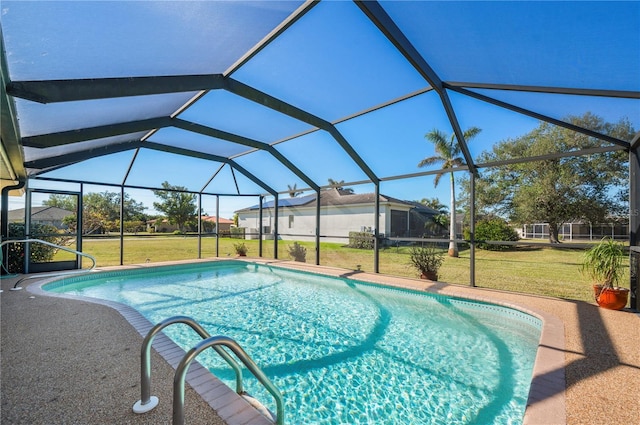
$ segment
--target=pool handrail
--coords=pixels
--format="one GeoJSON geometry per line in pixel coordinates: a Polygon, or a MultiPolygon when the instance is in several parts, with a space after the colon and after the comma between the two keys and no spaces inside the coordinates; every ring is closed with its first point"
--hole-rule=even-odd
{"type": "Polygon", "coordinates": [[[7,240],[0,243],[0,249],[5,245],[11,243],[30,243],[35,242],[50,246],[91,259],[93,263],[89,269],[72,270],[53,272],[52,273],[38,274],[21,277],[13,286],[12,290],[19,290],[18,284],[26,280],[40,278],[61,276],[73,274],[92,272],[96,266],[96,259],[91,255],[40,239],[31,239],[7,240]]]}
{"type": "MultiPolygon", "coordinates": [[[[173,419],[172,425],[184,425],[184,402],[185,378],[190,364],[201,352],[210,347],[215,348],[222,345],[230,349],[243,363],[247,368],[265,388],[269,391],[276,401],[276,425],[284,425],[284,404],[282,395],[277,388],[235,340],[225,336],[213,336],[202,341],[195,346],[185,355],[176,369],[174,380],[173,419]]],[[[243,393],[239,395],[245,395],[244,391],[243,393]]]]}
{"type": "MultiPolygon", "coordinates": [[[[205,340],[210,338],[210,334],[197,322],[193,319],[187,316],[174,316],[164,320],[153,326],[144,339],[142,344],[141,353],[141,399],[133,405],[133,411],[136,413],[145,413],[153,409],[158,403],[157,397],[151,395],[151,357],[150,355],[151,345],[156,335],[161,331],[167,327],[174,324],[185,324],[189,326],[205,340]]],[[[242,377],[242,372],[239,364],[223,349],[217,346],[212,348],[229,364],[234,371],[236,376],[236,392],[241,395],[244,391],[242,377]]]]}

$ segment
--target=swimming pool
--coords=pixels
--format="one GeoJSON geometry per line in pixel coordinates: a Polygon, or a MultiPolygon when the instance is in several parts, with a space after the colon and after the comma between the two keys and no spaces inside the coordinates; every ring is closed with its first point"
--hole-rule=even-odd
{"type": "MultiPolygon", "coordinates": [[[[540,319],[508,307],[324,276],[238,261],[215,262],[111,272],[69,278],[46,285],[46,290],[111,300],[132,306],[154,324],[176,314],[191,316],[202,324],[210,333],[227,335],[240,343],[284,395],[287,424],[421,424],[522,423],[541,327],[540,319]]],[[[197,360],[233,388],[233,375],[226,364],[205,352],[197,360]]],[[[179,345],[188,350],[200,340],[189,328],[173,327],[165,332],[179,345]]],[[[247,375],[246,388],[273,410],[272,398],[247,375]]]]}

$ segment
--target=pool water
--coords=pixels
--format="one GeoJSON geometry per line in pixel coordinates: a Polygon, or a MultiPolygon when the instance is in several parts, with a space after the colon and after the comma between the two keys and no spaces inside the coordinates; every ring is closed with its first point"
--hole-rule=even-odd
{"type": "MultiPolygon", "coordinates": [[[[414,291],[399,289],[236,261],[223,261],[196,265],[159,267],[139,271],[112,272],[84,277],[73,277],[47,285],[46,290],[116,301],[133,307],[154,324],[173,315],[190,315],[212,335],[225,335],[236,340],[280,390],[284,396],[286,423],[294,424],[519,424],[523,419],[541,327],[540,319],[506,307],[414,291]]],[[[197,359],[231,387],[235,388],[234,376],[228,365],[207,350],[197,359]]],[[[174,325],[164,332],[187,351],[201,338],[185,325],[174,325]]],[[[276,407],[272,397],[247,373],[245,388],[274,412],[276,407]]]]}

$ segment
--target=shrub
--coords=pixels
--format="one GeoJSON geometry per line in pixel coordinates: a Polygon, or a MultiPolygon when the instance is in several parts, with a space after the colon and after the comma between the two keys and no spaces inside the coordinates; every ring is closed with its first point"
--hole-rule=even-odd
{"type": "Polygon", "coordinates": [[[234,248],[237,255],[244,256],[247,254],[248,250],[248,249],[244,243],[245,242],[240,242],[242,243],[238,243],[234,244],[234,248]]]}
{"type": "Polygon", "coordinates": [[[302,262],[306,262],[306,252],[307,252],[306,248],[301,245],[297,242],[293,242],[295,244],[288,246],[289,255],[294,259],[294,261],[302,262]]]}
{"type": "MultiPolygon", "coordinates": [[[[146,227],[144,222],[142,221],[124,221],[124,232],[133,233],[144,231],[146,227]]],[[[116,221],[116,222],[118,226],[118,232],[119,230],[119,220],[116,221]]]]}
{"type": "MultiPolygon", "coordinates": [[[[8,273],[24,273],[25,243],[12,243],[7,245],[8,273]]],[[[64,241],[64,237],[50,236],[59,232],[55,226],[33,223],[31,226],[31,239],[39,239],[59,245],[64,241]]],[[[53,247],[38,243],[30,243],[30,258],[32,262],[47,262],[52,260],[57,250],[53,247]]],[[[9,235],[15,239],[26,239],[25,234],[25,223],[9,223],[9,235]]]]}
{"type": "Polygon", "coordinates": [[[444,260],[444,255],[443,251],[433,244],[419,247],[417,246],[412,246],[411,249],[409,259],[412,266],[421,273],[421,277],[423,276],[432,280],[438,280],[438,271],[444,260]]]}
{"type": "MultiPolygon", "coordinates": [[[[514,245],[490,244],[482,242],[484,241],[518,241],[519,239],[517,232],[504,220],[500,218],[479,220],[476,224],[475,231],[475,240],[478,241],[476,245],[478,248],[493,251],[502,251],[512,249],[514,245]]],[[[470,240],[470,233],[468,229],[465,229],[465,239],[470,240]]]]}
{"type": "Polygon", "coordinates": [[[231,227],[230,230],[230,236],[231,238],[240,239],[245,239],[245,230],[247,230],[243,227],[231,227]]]}
{"type": "Polygon", "coordinates": [[[374,237],[371,233],[367,232],[349,232],[349,247],[353,248],[362,249],[374,249],[374,237]]]}

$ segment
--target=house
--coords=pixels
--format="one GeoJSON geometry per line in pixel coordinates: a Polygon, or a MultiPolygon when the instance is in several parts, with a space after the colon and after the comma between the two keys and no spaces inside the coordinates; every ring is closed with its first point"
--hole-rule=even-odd
{"type": "MultiPolygon", "coordinates": [[[[68,230],[68,225],[64,223],[64,219],[69,216],[75,216],[75,212],[52,206],[40,206],[31,208],[31,223],[34,224],[49,225],[61,230],[68,230]]],[[[25,223],[25,209],[22,208],[8,211],[8,223],[25,223]]]]}
{"type": "MultiPolygon", "coordinates": [[[[320,202],[320,231],[322,241],[348,243],[349,232],[365,232],[372,233],[375,226],[375,193],[356,194],[334,188],[321,191],[320,202]]],[[[379,235],[386,237],[419,237],[430,236],[439,237],[447,235],[447,229],[434,223],[433,217],[440,213],[417,202],[401,200],[380,194],[380,219],[379,235]]],[[[284,198],[278,200],[278,237],[284,240],[310,241],[315,240],[317,199],[315,194],[302,197],[284,198]]],[[[256,238],[261,227],[264,235],[272,235],[274,228],[274,200],[263,204],[262,223],[259,218],[259,204],[236,211],[238,218],[238,226],[246,229],[247,236],[256,238]]]]}
{"type": "Polygon", "coordinates": [[[172,232],[178,229],[177,225],[171,223],[165,218],[155,219],[147,220],[146,224],[147,232],[154,233],[158,232],[163,233],[172,232]]]}
{"type": "Polygon", "coordinates": [[[201,216],[203,228],[203,232],[207,231],[210,232],[215,232],[216,221],[219,226],[218,232],[221,236],[230,234],[230,230],[235,221],[223,218],[218,218],[214,216],[201,216]]]}
{"type": "MultiPolygon", "coordinates": [[[[582,220],[575,220],[571,222],[562,224],[559,229],[558,236],[561,240],[567,241],[580,240],[599,240],[605,237],[621,240],[628,240],[629,230],[629,223],[610,217],[610,221],[605,223],[592,223],[582,220]]],[[[517,229],[519,236],[526,239],[549,239],[549,223],[534,223],[532,224],[524,224],[521,228],[517,229]]]]}
{"type": "MultiPolygon", "coordinates": [[[[169,223],[169,219],[163,218],[148,220],[147,223],[147,232],[160,232],[164,233],[177,231],[178,229],[177,225],[169,223]]],[[[201,216],[202,226],[202,233],[210,233],[215,232],[215,228],[217,217],[213,216],[201,216]]],[[[230,233],[230,229],[234,222],[233,220],[219,218],[219,227],[220,225],[219,233],[222,235],[226,235],[230,233]]],[[[197,232],[197,227],[192,230],[197,232]]]]}

